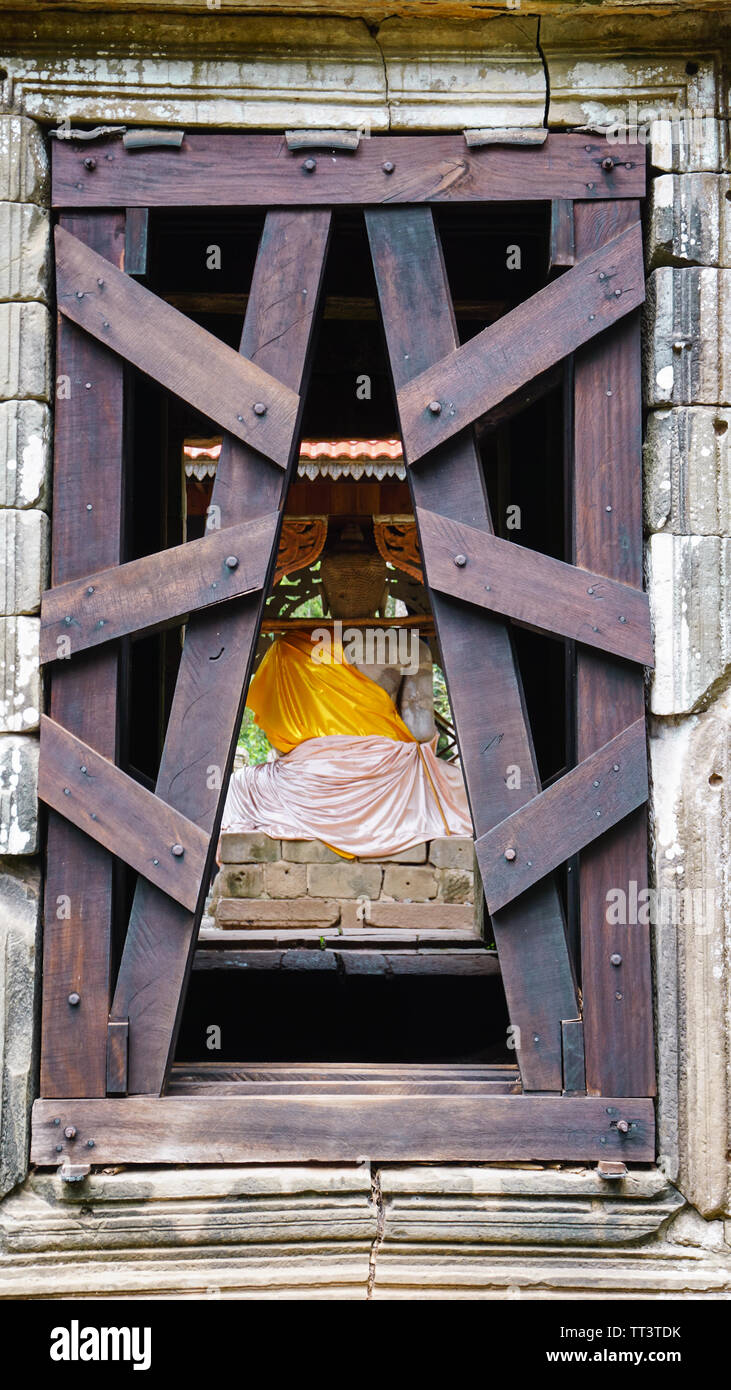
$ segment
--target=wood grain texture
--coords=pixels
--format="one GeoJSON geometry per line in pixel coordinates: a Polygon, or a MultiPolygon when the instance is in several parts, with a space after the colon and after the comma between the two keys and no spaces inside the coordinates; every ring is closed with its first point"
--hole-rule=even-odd
{"type": "MultiPolygon", "coordinates": [[[[434,591],[430,596],[437,627],[476,836],[484,834],[537,794],[539,789],[531,737],[525,714],[521,685],[505,621],[434,591]],[[521,788],[508,787],[504,769],[511,764],[521,767],[521,788]]],[[[562,1090],[561,1020],[578,1014],[578,1002],[557,890],[548,879],[492,920],[511,1022],[520,1028],[521,1049],[518,1055],[525,1090],[562,1090]]],[[[398,394],[409,380],[453,350],[457,340],[440,246],[429,209],[367,211],[366,218],[394,386],[398,394]]],[[[468,431],[438,450],[420,468],[408,471],[415,506],[488,531],[493,531],[474,433],[468,431]]]]}
{"type": "MultiPolygon", "coordinates": [[[[193,616],[188,626],[156,787],[157,796],[197,824],[211,838],[210,867],[243,708],[263,606],[264,595],[236,600],[212,613],[193,616]],[[210,766],[221,769],[220,790],[211,785],[210,766]]],[[[162,1091],[175,1042],[196,935],[196,917],[185,912],[146,881],[138,882],[113,1002],[113,1016],[130,1019],[130,1092],[162,1091]]],[[[242,335],[240,352],[282,380],[290,390],[302,396],[330,231],[330,213],[317,211],[268,214],[260,243],[242,335]]],[[[221,525],[225,528],[266,515],[281,504],[286,474],[261,455],[227,435],[219,459],[211,504],[220,508],[221,525]]],[[[197,913],[201,913],[210,870],[202,878],[197,913]]],[[[289,473],[295,466],[297,435],[295,430],[289,473]]]]}
{"type": "Polygon", "coordinates": [[[283,467],[288,463],[299,406],[298,394],[258,365],[226,345],[149,290],[109,264],[61,227],[57,227],[55,237],[58,307],[63,314],[158,383],[218,423],[224,429],[283,467]]]}
{"type": "Polygon", "coordinates": [[[41,752],[38,797],[100,844],[149,879],[160,890],[191,911],[196,907],[208,849],[208,836],[197,825],[159,799],[92,748],[46,716],[41,716],[41,752]],[[173,853],[173,846],[183,849],[183,854],[173,853]]]}
{"type": "Polygon", "coordinates": [[[647,801],[648,790],[645,725],[643,718],[614,737],[502,823],[476,840],[475,847],[488,908],[493,914],[647,801]]]}
{"type": "MultiPolygon", "coordinates": [[[[497,977],[501,973],[496,957],[485,950],[441,950],[422,951],[409,949],[372,951],[365,950],[333,952],[335,969],[341,968],[347,974],[384,975],[390,978],[406,975],[449,977],[497,977]]],[[[196,950],[193,971],[230,970],[288,970],[296,962],[297,969],[320,969],[323,953],[322,949],[288,950],[285,946],[276,951],[258,950],[253,951],[219,948],[196,950]]]]}
{"type": "Polygon", "coordinates": [[[583,1022],[579,1019],[562,1021],[562,1032],[564,1067],[564,1089],[566,1093],[579,1094],[585,1092],[586,1085],[585,1076],[585,1065],[583,1031],[583,1022]]]}
{"type": "Polygon", "coordinates": [[[405,455],[411,464],[442,444],[511,395],[533,377],[540,374],[636,308],[644,301],[644,274],[641,228],[636,222],[602,247],[582,257],[575,266],[498,320],[427,368],[399,390],[398,400],[405,455]]]}
{"type": "MultiPolygon", "coordinates": [[[[45,879],[41,1062],[41,1095],[104,1096],[106,1087],[106,1038],[110,985],[110,952],[113,900],[113,858],[63,817],[49,812],[45,879]],[[79,995],[79,1005],[69,1005],[70,995],[79,995]]],[[[121,360],[60,315],[57,330],[55,427],[52,526],[52,583],[59,584],[79,579],[91,571],[118,564],[121,558],[124,439],[123,365],[121,360]]],[[[52,680],[49,703],[51,716],[109,758],[115,758],[117,742],[118,655],[110,649],[58,666],[52,680]]],[[[64,216],[63,225],[118,266],[122,260],[124,244],[124,214],[90,213],[64,216]]]]}
{"type": "Polygon", "coordinates": [[[125,219],[125,238],[124,271],[128,276],[145,277],[148,271],[149,239],[149,208],[135,207],[126,210],[125,219]]]}
{"type": "Polygon", "coordinates": [[[127,1095],[128,1049],[128,1041],[129,1029],[128,1019],[108,1022],[107,1043],[107,1095],[127,1095]]]}
{"type": "Polygon", "coordinates": [[[83,164],[89,148],[64,142],[53,143],[52,205],[67,208],[95,206],[151,207],[196,206],[262,207],[356,205],[458,201],[474,202],[544,200],[555,198],[641,198],[645,189],[645,147],[623,144],[620,159],[610,171],[602,167],[603,160],[617,158],[617,147],[594,135],[550,134],[541,147],[519,149],[502,146],[469,149],[461,133],[439,135],[377,136],[361,141],[357,153],[314,153],[315,169],[304,168],[307,152],[288,150],[284,135],[187,131],[181,149],[125,151],[119,139],[95,143],[96,167],[90,172],[83,164]]]}
{"type": "Polygon", "coordinates": [[[67,639],[71,647],[71,655],[131,633],[149,632],[171,620],[263,588],[279,523],[278,512],[272,514],[222,530],[213,530],[203,537],[48,590],[42,597],[40,655],[41,663],[55,661],[61,650],[68,659],[65,647],[59,648],[59,639],[67,639]],[[233,567],[226,563],[229,558],[236,562],[233,567]]]}
{"type": "Polygon", "coordinates": [[[548,633],[558,634],[644,665],[653,665],[653,650],[648,597],[640,589],[612,581],[524,547],[426,510],[417,509],[420,538],[430,586],[457,598],[529,624],[548,633]]]}
{"type": "Polygon", "coordinates": [[[651,1162],[654,1157],[654,1118],[652,1101],[645,1099],[507,1095],[467,1096],[426,1095],[410,1097],[369,1094],[296,1096],[203,1096],[196,1090],[190,1096],[136,1097],[102,1100],[37,1101],[33,1111],[31,1159],[36,1165],[56,1165],[84,1151],[87,1141],[93,1138],[96,1163],[224,1163],[308,1161],[553,1161],[557,1160],[651,1162]],[[58,1139],[70,1124],[76,1128],[75,1140],[58,1139]],[[623,1119],[630,1125],[625,1135],[616,1126],[623,1119]]]}
{"type": "MultiPolygon", "coordinates": [[[[647,818],[643,809],[580,854],[580,885],[584,1027],[588,1089],[590,1093],[653,1094],[655,1088],[649,927],[638,922],[624,926],[607,923],[607,891],[636,883],[638,891],[647,885],[647,818]],[[611,956],[621,956],[621,965],[612,965],[611,956]]],[[[642,585],[641,388],[639,315],[633,315],[577,355],[575,365],[574,487],[574,562],[638,588],[642,585]]],[[[576,653],[577,756],[582,760],[621,729],[645,715],[642,674],[624,664],[583,648],[576,653]]],[[[576,207],[577,251],[587,255],[639,215],[637,206],[606,204],[576,207]]]]}
{"type": "Polygon", "coordinates": [[[550,243],[549,254],[549,270],[561,270],[574,266],[576,259],[574,225],[574,202],[563,198],[558,198],[551,201],[550,243]]]}

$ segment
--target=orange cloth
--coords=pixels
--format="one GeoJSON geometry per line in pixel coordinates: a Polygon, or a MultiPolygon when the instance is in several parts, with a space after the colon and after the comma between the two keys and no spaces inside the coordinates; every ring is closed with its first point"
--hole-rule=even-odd
{"type": "Polygon", "coordinates": [[[316,645],[305,632],[292,632],[274,642],[264,657],[250,684],[247,702],[259,725],[275,748],[286,754],[308,739],[332,736],[378,736],[402,742],[415,742],[414,737],[398,713],[388,693],[357,668],[346,662],[341,644],[333,642],[329,661],[313,660],[316,645]]]}

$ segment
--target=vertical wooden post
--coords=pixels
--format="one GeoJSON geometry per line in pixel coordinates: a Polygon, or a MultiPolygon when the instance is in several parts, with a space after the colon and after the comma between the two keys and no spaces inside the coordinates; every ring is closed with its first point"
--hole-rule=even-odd
{"type": "MultiPolygon", "coordinates": [[[[589,1094],[646,1096],[655,1093],[649,939],[648,926],[607,924],[607,891],[617,887],[629,895],[632,879],[640,889],[647,883],[647,820],[643,807],[580,853],[580,894],[586,1083],[589,1094]]],[[[575,360],[574,499],[574,563],[638,588],[642,586],[641,385],[639,314],[632,314],[578,353],[575,360]]],[[[577,757],[579,762],[644,714],[643,675],[634,666],[580,646],[576,655],[577,757]]],[[[633,201],[575,205],[576,254],[580,259],[639,219],[639,205],[633,201]]]]}
{"type": "MultiPolygon", "coordinates": [[[[43,1097],[100,1097],[106,1094],[106,1057],[113,899],[113,857],[63,818],[50,811],[48,827],[48,863],[45,889],[41,1090],[43,1097]]],[[[58,585],[120,562],[123,482],[123,362],[59,314],[57,345],[52,585],[58,585]]],[[[118,657],[114,648],[55,663],[49,707],[53,719],[110,759],[116,754],[118,657]]],[[[123,261],[124,213],[75,213],[62,217],[63,226],[119,267],[123,261]]]]}

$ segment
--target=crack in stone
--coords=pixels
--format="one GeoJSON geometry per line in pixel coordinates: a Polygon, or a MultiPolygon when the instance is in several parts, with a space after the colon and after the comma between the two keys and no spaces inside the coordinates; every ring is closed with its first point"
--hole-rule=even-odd
{"type": "Polygon", "coordinates": [[[371,1187],[373,1204],[376,1210],[377,1221],[376,1232],[371,1249],[369,1260],[369,1267],[366,1298],[372,1300],[375,1283],[377,1254],[385,1236],[385,1211],[379,1170],[371,1164],[371,1187]]]}

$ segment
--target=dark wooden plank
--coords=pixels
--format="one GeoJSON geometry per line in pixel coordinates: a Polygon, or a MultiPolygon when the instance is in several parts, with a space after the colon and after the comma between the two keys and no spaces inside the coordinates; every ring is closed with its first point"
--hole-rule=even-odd
{"type": "MultiPolygon", "coordinates": [[[[580,879],[584,1021],[588,1089],[590,1093],[653,1094],[655,1089],[649,927],[641,923],[615,924],[607,923],[607,891],[636,883],[638,891],[647,884],[647,820],[642,809],[581,854],[580,879]]],[[[575,366],[574,491],[574,562],[636,587],[642,586],[643,556],[641,467],[641,388],[639,315],[634,315],[577,355],[575,366]]],[[[576,655],[577,756],[582,760],[610,737],[645,714],[642,674],[622,663],[582,648],[576,655]]],[[[580,255],[590,252],[636,216],[639,210],[629,202],[620,209],[611,205],[576,206],[577,249],[580,255]]]]}
{"type": "Polygon", "coordinates": [[[108,1022],[107,1047],[107,1095],[126,1095],[128,1088],[127,1082],[128,1062],[128,1040],[129,1028],[128,1019],[108,1022]]]}
{"type": "Polygon", "coordinates": [[[58,307],[63,314],[170,391],[218,423],[224,429],[285,468],[288,462],[299,406],[298,394],[242,354],[237,353],[156,295],[115,268],[59,226],[55,235],[58,307]]]}
{"type": "Polygon", "coordinates": [[[654,1114],[651,1100],[552,1096],[411,1097],[370,1095],[291,1097],[234,1096],[208,1097],[195,1092],[192,1096],[136,1097],[102,1100],[36,1101],[33,1112],[31,1159],[36,1164],[53,1167],[84,1150],[89,1138],[94,1140],[95,1163],[208,1163],[340,1161],[493,1161],[617,1160],[648,1163],[654,1159],[654,1114]],[[67,1125],[76,1128],[75,1140],[63,1138],[67,1125]]]}
{"type": "Polygon", "coordinates": [[[551,200],[551,211],[549,261],[549,270],[561,270],[573,266],[576,262],[574,223],[574,203],[564,198],[551,200]]]}
{"type": "MultiPolygon", "coordinates": [[[[485,950],[458,950],[438,949],[427,951],[405,949],[397,951],[371,951],[365,950],[336,952],[337,963],[346,974],[425,975],[478,977],[499,976],[500,970],[497,958],[485,950]]],[[[287,957],[293,953],[287,949],[274,951],[225,949],[200,949],[196,951],[193,967],[194,971],[229,970],[287,969],[287,957]],[[267,957],[275,958],[267,962],[267,957]]],[[[324,953],[320,948],[297,953],[313,957],[313,967],[324,953]]]]}
{"type": "Polygon", "coordinates": [[[417,509],[419,536],[430,587],[553,634],[559,634],[647,666],[654,662],[648,597],[642,590],[610,580],[432,512],[417,509]]]}
{"type": "Polygon", "coordinates": [[[338,1080],[354,1084],[359,1082],[388,1081],[402,1082],[410,1079],[420,1082],[431,1080],[442,1081],[449,1080],[495,1082],[513,1084],[519,1080],[517,1065],[509,1063],[367,1063],[330,1062],[324,1063],[258,1062],[236,1063],[197,1062],[174,1064],[171,1070],[170,1088],[184,1093],[187,1085],[238,1081],[251,1082],[259,1081],[324,1082],[338,1080]]]}
{"type": "MultiPolygon", "coordinates": [[[[438,631],[476,836],[482,835],[538,793],[539,787],[530,731],[526,720],[521,686],[505,621],[432,591],[431,600],[438,631]],[[521,786],[516,788],[504,772],[510,764],[521,768],[521,786]]],[[[558,894],[554,883],[548,879],[492,920],[511,1021],[516,1027],[522,1078],[525,1090],[562,1090],[561,1019],[577,1016],[579,1009],[558,894]]],[[[449,353],[457,342],[440,246],[429,209],[366,212],[366,217],[394,384],[397,392],[412,378],[449,353]]],[[[408,475],[415,505],[492,532],[479,456],[472,432],[467,431],[408,475]]]]}
{"type": "Polygon", "coordinates": [[[146,276],[148,268],[149,210],[143,206],[126,209],[125,222],[125,241],[124,270],[127,275],[138,277],[146,276]]]}
{"type": "Polygon", "coordinates": [[[643,718],[622,731],[518,811],[476,841],[475,847],[488,908],[493,914],[646,802],[648,791],[645,724],[643,718]]]}
{"type": "MultiPolygon", "coordinates": [[[[113,858],[65,819],[51,812],[48,818],[44,924],[41,1065],[41,1095],[104,1096],[106,1086],[106,1030],[109,1007],[111,926],[113,907],[113,858]]],[[[57,339],[54,468],[52,526],[52,583],[59,584],[82,578],[87,572],[118,564],[121,557],[123,477],[123,364],[119,359],[64,318],[59,318],[57,339]]],[[[50,711],[53,717],[107,757],[114,758],[117,744],[118,655],[110,649],[58,666],[51,682],[50,711]]],[[[63,225],[118,265],[123,260],[124,215],[91,213],[65,217],[63,225]]]]}
{"type": "Polygon", "coordinates": [[[644,301],[644,275],[641,228],[636,222],[599,249],[586,255],[572,268],[461,346],[454,348],[403,386],[397,393],[405,454],[411,464],[443,443],[512,394],[533,377],[540,374],[636,308],[644,301]]]}
{"type": "Polygon", "coordinates": [[[150,632],[172,619],[263,588],[279,523],[278,512],[269,515],[222,530],[210,531],[203,537],[48,590],[42,597],[40,657],[42,663],[55,661],[62,652],[63,658],[78,652],[128,634],[150,632]]]}
{"type": "Polygon", "coordinates": [[[579,1094],[585,1092],[585,1070],[583,1032],[583,1024],[580,1019],[562,1021],[562,1030],[564,1069],[564,1090],[568,1093],[579,1094]]]}
{"type": "Polygon", "coordinates": [[[561,198],[641,198],[645,190],[645,151],[642,145],[623,145],[620,160],[616,146],[597,136],[551,133],[540,147],[518,149],[502,146],[469,148],[461,133],[437,135],[377,136],[361,141],[357,153],[314,155],[314,167],[307,165],[304,153],[289,151],[284,135],[187,131],[182,148],[173,154],[165,148],[127,152],[118,139],[94,143],[94,169],[84,166],[90,150],[67,142],[53,143],[53,205],[59,207],[263,206],[273,208],[288,206],[368,205],[452,201],[521,201],[561,198]]]}
{"type": "Polygon", "coordinates": [[[102,846],[150,880],[159,889],[193,912],[199,899],[209,837],[197,825],[159,799],[63,727],[41,715],[41,749],[38,796],[102,846]]]}
{"type": "MultiPolygon", "coordinates": [[[[242,713],[263,605],[263,596],[239,599],[207,615],[194,616],[189,622],[156,787],[157,795],[200,826],[215,842],[242,713]],[[220,786],[211,775],[211,767],[221,769],[220,786]]],[[[113,1016],[130,1018],[130,1091],[135,1092],[161,1091],[174,1048],[182,1002],[196,937],[196,921],[150,884],[138,882],[114,997],[113,1016]]],[[[281,379],[291,391],[302,394],[329,237],[330,213],[319,211],[267,215],[255,269],[241,343],[241,353],[281,379]]],[[[267,459],[228,436],[224,440],[211,499],[224,528],[265,515],[280,505],[286,476],[267,459]]],[[[295,467],[297,438],[295,433],[289,472],[295,467]]]]}

